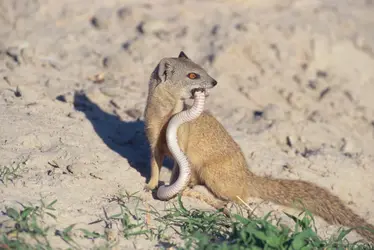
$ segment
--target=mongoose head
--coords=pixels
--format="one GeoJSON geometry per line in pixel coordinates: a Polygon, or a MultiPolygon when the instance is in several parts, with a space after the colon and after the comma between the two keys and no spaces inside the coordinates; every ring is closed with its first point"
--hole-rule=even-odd
{"type": "Polygon", "coordinates": [[[210,89],[217,85],[217,81],[210,76],[202,67],[195,63],[190,59],[186,55],[182,50],[177,58],[166,58],[162,59],[156,68],[153,77],[157,78],[157,85],[162,84],[169,84],[168,89],[173,92],[174,95],[178,96],[181,100],[192,98],[194,90],[199,89],[204,89],[207,96],[208,94],[208,89],[210,89]]]}

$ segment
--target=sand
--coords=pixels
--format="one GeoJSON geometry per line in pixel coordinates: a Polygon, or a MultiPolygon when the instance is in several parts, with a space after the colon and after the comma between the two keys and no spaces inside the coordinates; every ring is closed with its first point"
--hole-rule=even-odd
{"type": "MultiPolygon", "coordinates": [[[[235,138],[245,153],[250,169],[257,174],[281,178],[306,180],[326,188],[346,201],[348,206],[370,222],[374,223],[374,35],[374,2],[367,0],[349,0],[219,1],[183,1],[159,0],[155,1],[81,0],[54,1],[50,0],[1,0],[0,8],[0,167],[22,165],[21,177],[6,185],[0,184],[0,202],[2,210],[7,206],[17,206],[16,202],[35,203],[41,198],[50,201],[56,199],[57,224],[60,229],[76,222],[86,225],[102,216],[104,207],[111,207],[110,198],[119,193],[135,192],[161,211],[169,203],[156,200],[143,189],[149,175],[148,147],[144,132],[143,117],[150,73],[162,57],[176,57],[182,49],[192,60],[203,66],[218,82],[207,101],[206,109],[210,110],[235,138]]],[[[119,249],[150,249],[159,247],[158,242],[141,238],[134,240],[121,240],[119,249]]],[[[317,219],[319,233],[325,237],[338,228],[317,219]]],[[[256,202],[250,206],[258,206],[258,215],[264,215],[265,211],[282,208],[273,204],[256,202]]],[[[191,198],[184,198],[185,203],[192,207],[211,208],[191,198]]],[[[67,248],[66,244],[56,237],[50,237],[54,247],[67,248]]],[[[162,169],[162,180],[167,180],[170,170],[166,167],[162,169]]],[[[88,240],[82,242],[87,249],[93,247],[96,243],[88,240]]],[[[105,225],[99,223],[90,227],[102,232],[105,225]]],[[[354,240],[360,238],[353,232],[348,238],[354,240]]]]}

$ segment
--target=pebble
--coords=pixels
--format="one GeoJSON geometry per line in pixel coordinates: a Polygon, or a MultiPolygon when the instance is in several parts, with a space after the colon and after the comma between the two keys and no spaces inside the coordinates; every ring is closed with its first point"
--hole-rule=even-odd
{"type": "Polygon", "coordinates": [[[22,86],[17,86],[17,87],[14,93],[16,97],[20,97],[27,102],[36,102],[40,100],[41,98],[42,93],[41,93],[37,90],[36,90],[31,87],[24,85],[22,86]]]}
{"type": "Polygon", "coordinates": [[[91,24],[96,28],[102,30],[108,29],[111,23],[112,10],[106,8],[102,8],[97,11],[97,12],[91,19],[91,24]]]}
{"type": "Polygon", "coordinates": [[[319,69],[316,73],[316,76],[319,78],[326,78],[328,76],[327,72],[320,70],[319,69]]]}
{"type": "Polygon", "coordinates": [[[74,103],[74,94],[69,92],[69,93],[58,95],[56,98],[56,100],[67,103],[74,103]]]}

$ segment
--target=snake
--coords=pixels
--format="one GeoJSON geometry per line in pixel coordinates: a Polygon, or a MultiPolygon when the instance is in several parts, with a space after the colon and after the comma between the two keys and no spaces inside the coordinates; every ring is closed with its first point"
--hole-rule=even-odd
{"type": "Polygon", "coordinates": [[[158,188],[157,193],[157,197],[162,200],[166,200],[170,199],[176,195],[180,192],[186,187],[191,176],[190,164],[187,157],[180,148],[178,144],[177,131],[180,126],[185,123],[193,120],[199,117],[202,113],[204,109],[205,99],[205,93],[203,89],[194,89],[192,92],[194,100],[193,105],[188,109],[180,112],[174,115],[170,120],[167,127],[166,132],[166,139],[167,145],[170,151],[179,167],[179,175],[177,179],[173,184],[169,185],[163,185],[158,188]]]}

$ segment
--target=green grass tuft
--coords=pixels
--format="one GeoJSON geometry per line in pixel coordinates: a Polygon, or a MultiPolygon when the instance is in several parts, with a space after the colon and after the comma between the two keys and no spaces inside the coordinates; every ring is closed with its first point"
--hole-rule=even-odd
{"type": "Polygon", "coordinates": [[[53,207],[56,201],[46,204],[41,201],[41,206],[37,206],[20,204],[22,207],[21,211],[11,207],[6,207],[4,212],[2,213],[7,217],[6,220],[1,222],[0,227],[1,238],[0,239],[0,249],[4,248],[5,249],[52,249],[47,238],[47,235],[50,228],[42,225],[41,220],[45,215],[55,218],[55,215],[51,212],[55,210],[53,207]]]}
{"type": "Polygon", "coordinates": [[[113,197],[109,202],[115,202],[119,207],[119,213],[110,215],[104,210],[104,218],[88,224],[103,223],[105,230],[101,232],[93,232],[84,228],[77,228],[77,222],[60,230],[53,229],[49,226],[44,225],[43,220],[44,216],[56,218],[54,214],[56,201],[48,203],[41,201],[39,206],[21,204],[22,208],[18,209],[9,206],[2,212],[6,220],[0,222],[0,249],[52,249],[49,240],[54,236],[68,244],[68,249],[83,249],[76,241],[76,232],[81,232],[81,238],[92,241],[99,240],[104,240],[104,244],[94,247],[94,249],[111,249],[118,244],[116,237],[112,239],[109,232],[115,228],[115,235],[122,239],[132,240],[138,237],[142,237],[159,243],[161,247],[175,249],[219,250],[246,249],[345,249],[374,250],[374,246],[360,242],[349,243],[345,238],[352,230],[340,229],[337,235],[326,239],[319,238],[312,214],[305,210],[298,216],[285,214],[294,221],[294,226],[290,228],[278,222],[274,223],[270,219],[271,212],[260,218],[250,215],[234,214],[229,218],[220,211],[203,211],[196,209],[185,209],[180,195],[171,208],[161,212],[142,200],[134,194],[126,194],[113,197]],[[178,237],[182,242],[178,241],[178,237]]]}
{"type": "Polygon", "coordinates": [[[277,223],[274,225],[269,219],[270,213],[261,218],[247,218],[235,213],[230,219],[213,212],[204,212],[193,209],[188,211],[182,206],[180,201],[180,206],[169,213],[166,220],[172,225],[179,225],[182,230],[182,234],[185,240],[185,245],[177,249],[222,250],[237,249],[310,249],[374,249],[374,246],[361,242],[349,243],[344,237],[352,230],[340,230],[339,236],[324,240],[319,237],[314,226],[314,220],[312,215],[308,212],[304,211],[301,219],[291,215],[285,214],[296,222],[293,230],[284,225],[277,223]]]}
{"type": "Polygon", "coordinates": [[[14,183],[15,180],[21,178],[21,173],[23,170],[24,165],[25,167],[26,161],[22,161],[24,162],[16,163],[11,164],[13,165],[7,166],[0,166],[0,181],[3,185],[7,186],[9,182],[14,183]]]}

